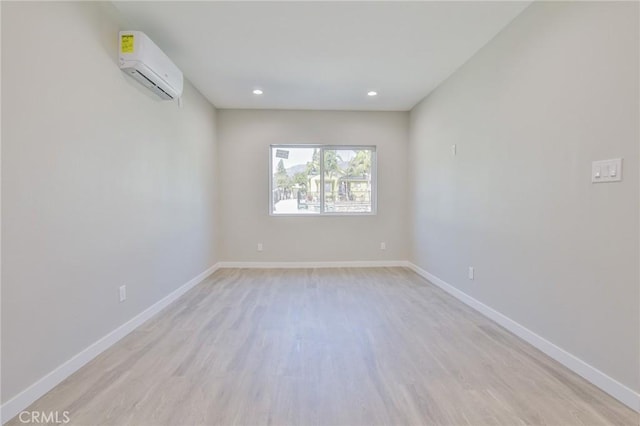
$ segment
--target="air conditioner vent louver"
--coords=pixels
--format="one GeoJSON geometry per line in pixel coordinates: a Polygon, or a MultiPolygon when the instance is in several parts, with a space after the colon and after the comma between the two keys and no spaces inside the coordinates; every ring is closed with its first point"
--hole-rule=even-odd
{"type": "Polygon", "coordinates": [[[144,74],[137,70],[135,70],[135,72],[147,80],[152,85],[157,87],[155,83],[147,77],[144,74]]]}
{"type": "Polygon", "coordinates": [[[140,77],[136,76],[135,77],[137,80],[142,82],[144,85],[153,91],[159,96],[164,99],[170,100],[175,99],[170,94],[157,85],[149,78],[144,74],[137,70],[134,70],[136,74],[142,77],[146,81],[140,81],[140,77]]]}

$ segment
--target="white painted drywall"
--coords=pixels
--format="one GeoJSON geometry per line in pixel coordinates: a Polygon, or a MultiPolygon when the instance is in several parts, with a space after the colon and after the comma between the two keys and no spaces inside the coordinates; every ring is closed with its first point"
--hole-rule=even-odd
{"type": "Polygon", "coordinates": [[[639,391],[639,204],[639,43],[638,2],[536,2],[411,112],[410,170],[412,225],[412,261],[427,271],[495,309],[634,390],[639,391]],[[592,160],[624,157],[624,177],[622,183],[592,184],[590,174],[592,160]],[[475,266],[475,281],[467,279],[467,266],[475,266]],[[452,144],[457,145],[457,156],[451,155],[452,144]]]}
{"type": "Polygon", "coordinates": [[[220,174],[223,178],[220,194],[220,215],[223,226],[221,230],[221,259],[225,261],[256,262],[350,261],[359,260],[405,260],[408,255],[406,170],[409,114],[405,112],[282,111],[268,110],[218,110],[220,174]],[[285,217],[269,216],[269,144],[295,144],[377,145],[378,181],[378,214],[373,216],[331,217],[285,217]],[[388,248],[384,251],[379,250],[380,242],[386,242],[388,248]],[[264,251],[258,252],[255,245],[263,242],[264,251]]]}
{"type": "Polygon", "coordinates": [[[147,30],[152,39],[169,42],[172,48],[169,52],[211,102],[220,108],[233,109],[377,110],[382,111],[409,109],[489,40],[531,2],[527,1],[414,1],[410,2],[380,1],[269,1],[256,2],[236,1],[117,1],[116,7],[147,30]],[[264,89],[266,96],[256,97],[250,91],[256,85],[264,89]],[[374,98],[366,96],[366,92],[375,89],[382,95],[374,98]]]}
{"type": "Polygon", "coordinates": [[[187,82],[183,110],[175,103],[161,102],[118,69],[117,61],[117,32],[124,28],[110,3],[77,2],[61,3],[2,3],[2,398],[5,402],[80,351],[216,263],[216,110],[187,82]],[[126,284],[128,300],[119,304],[118,286],[126,284]]]}

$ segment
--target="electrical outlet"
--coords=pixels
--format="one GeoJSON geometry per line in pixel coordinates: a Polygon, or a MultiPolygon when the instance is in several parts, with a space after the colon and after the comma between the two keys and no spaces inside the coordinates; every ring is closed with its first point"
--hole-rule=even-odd
{"type": "Polygon", "coordinates": [[[262,250],[263,252],[263,245],[262,243],[258,243],[257,246],[257,251],[261,252],[262,250]]]}
{"type": "Polygon", "coordinates": [[[474,280],[474,267],[471,267],[471,265],[468,269],[468,276],[469,280],[474,280]]]}
{"type": "Polygon", "coordinates": [[[380,250],[386,250],[386,244],[385,242],[381,242],[380,245],[380,250]]]}
{"type": "Polygon", "coordinates": [[[457,154],[457,147],[454,143],[454,145],[451,145],[451,152],[453,156],[456,156],[457,154]]]}
{"type": "Polygon", "coordinates": [[[120,302],[124,302],[125,301],[127,297],[126,292],[126,285],[123,285],[119,287],[119,300],[120,302]]]}

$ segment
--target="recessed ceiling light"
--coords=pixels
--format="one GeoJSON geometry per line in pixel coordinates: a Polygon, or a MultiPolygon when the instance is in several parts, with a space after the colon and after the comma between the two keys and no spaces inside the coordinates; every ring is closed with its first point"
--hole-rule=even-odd
{"type": "Polygon", "coordinates": [[[263,93],[264,92],[260,89],[254,89],[253,92],[253,94],[258,95],[262,95],[263,93]]]}
{"type": "Polygon", "coordinates": [[[376,96],[379,94],[375,91],[370,91],[366,94],[371,97],[376,96]]]}

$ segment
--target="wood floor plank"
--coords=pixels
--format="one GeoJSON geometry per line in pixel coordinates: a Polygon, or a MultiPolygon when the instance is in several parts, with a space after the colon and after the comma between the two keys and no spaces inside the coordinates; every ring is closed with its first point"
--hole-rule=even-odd
{"type": "MultiPolygon", "coordinates": [[[[639,415],[515,336],[405,268],[272,269],[221,269],[173,304],[85,366],[29,407],[28,411],[69,411],[71,424],[82,425],[516,425],[639,425],[639,415]]],[[[23,424],[15,417],[9,425],[23,424]]]]}

